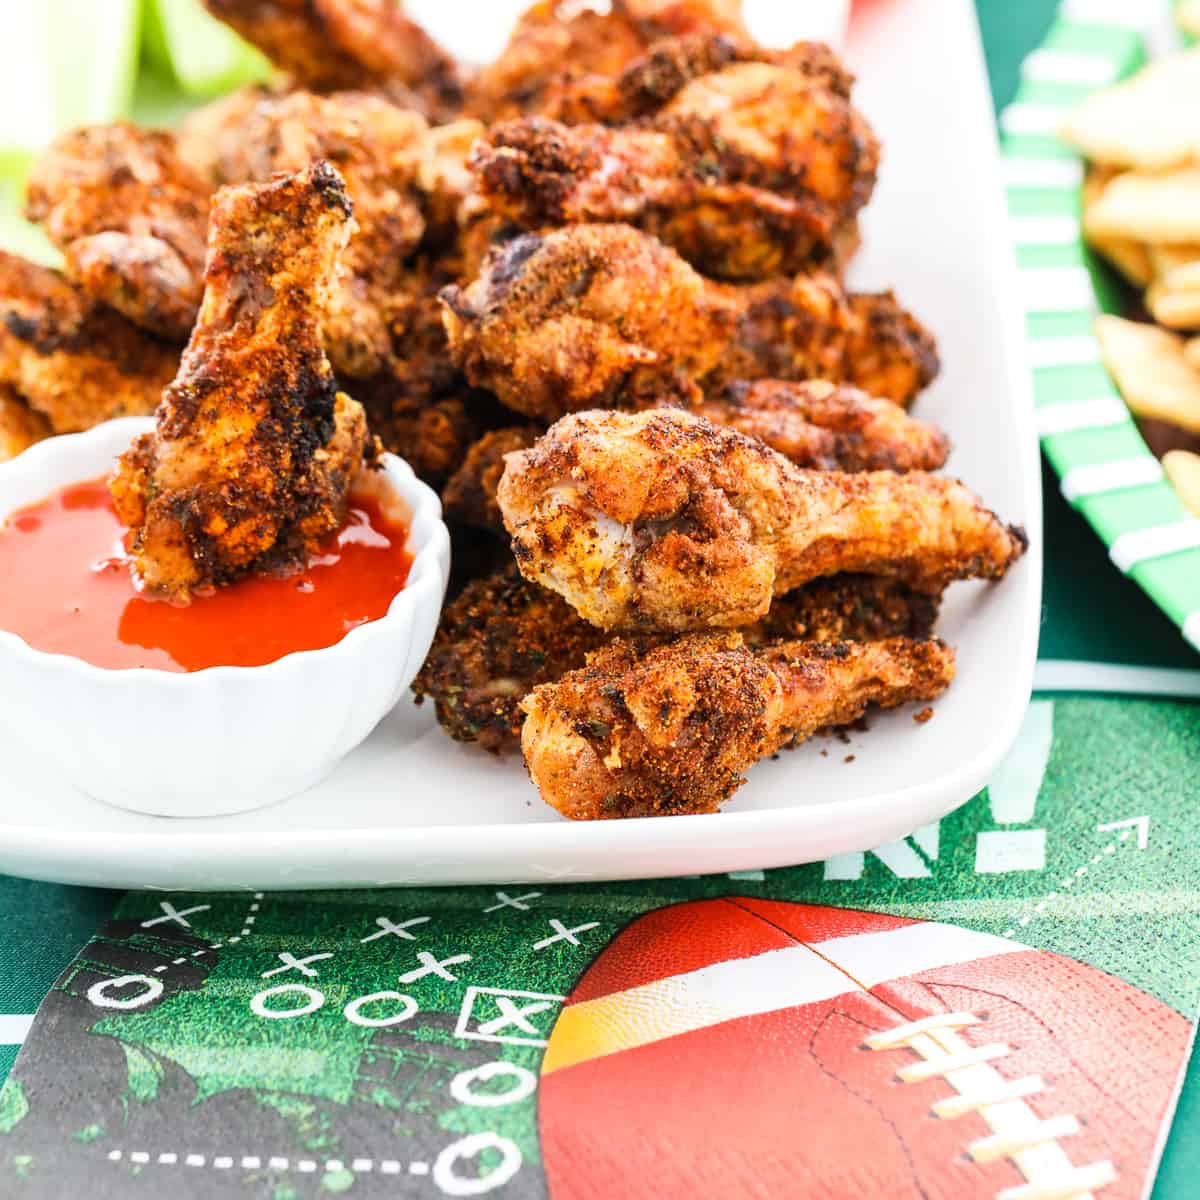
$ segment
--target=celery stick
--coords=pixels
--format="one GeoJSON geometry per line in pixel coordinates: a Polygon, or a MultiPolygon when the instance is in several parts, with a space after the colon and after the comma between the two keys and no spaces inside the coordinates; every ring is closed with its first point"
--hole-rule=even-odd
{"type": "Polygon", "coordinates": [[[271,70],[266,60],[225,25],[211,16],[198,0],[146,0],[153,9],[170,56],[171,65],[182,88],[191,94],[205,97],[219,94],[244,83],[267,78],[271,70]]]}

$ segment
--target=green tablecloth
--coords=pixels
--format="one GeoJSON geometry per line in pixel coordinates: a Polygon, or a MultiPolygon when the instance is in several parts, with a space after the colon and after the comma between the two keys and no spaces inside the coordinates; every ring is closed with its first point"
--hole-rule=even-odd
{"type": "MultiPolygon", "coordinates": [[[[1166,666],[1194,665],[1195,660],[1174,628],[1134,584],[1114,570],[1096,536],[1060,498],[1056,479],[1046,475],[1046,615],[1042,643],[1043,657],[1166,666]]],[[[14,1041],[20,1028],[19,1015],[32,1013],[69,960],[113,909],[117,894],[33,883],[0,877],[0,1046],[0,1080],[9,1071],[16,1053],[15,1045],[5,1045],[5,1029],[14,1041]]],[[[1029,0],[1017,5],[1005,0],[977,0],[997,106],[1012,96],[1021,59],[1038,43],[1055,9],[1055,0],[1029,0]]],[[[1187,1200],[1196,1195],[1200,1169],[1200,1064],[1194,1061],[1153,1196],[1158,1200],[1187,1200]]]]}

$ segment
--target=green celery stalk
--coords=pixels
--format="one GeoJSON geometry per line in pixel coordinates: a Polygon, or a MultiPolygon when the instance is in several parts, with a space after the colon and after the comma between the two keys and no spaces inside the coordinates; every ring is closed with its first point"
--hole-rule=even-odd
{"type": "Polygon", "coordinates": [[[271,72],[267,61],[227,26],[210,15],[199,0],[147,0],[150,37],[159,36],[165,45],[173,72],[181,87],[194,96],[208,97],[220,94],[245,83],[266,79],[271,72]]]}

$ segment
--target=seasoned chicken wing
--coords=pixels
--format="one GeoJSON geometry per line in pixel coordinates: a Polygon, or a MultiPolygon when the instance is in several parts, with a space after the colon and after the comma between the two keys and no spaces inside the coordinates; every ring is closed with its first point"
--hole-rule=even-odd
{"type": "MultiPolygon", "coordinates": [[[[609,640],[609,636],[586,622],[556,594],[523,579],[512,562],[504,569],[471,582],[444,611],[433,647],[413,687],[417,695],[434,701],[439,723],[450,736],[500,754],[517,748],[524,716],[520,702],[536,685],[553,682],[585,664],[586,656],[609,640]]],[[[897,580],[847,575],[816,581],[775,601],[763,622],[741,631],[751,646],[782,638],[824,641],[871,640],[901,636],[928,638],[937,615],[938,597],[914,591],[897,580]]]]}
{"type": "Polygon", "coordinates": [[[625,68],[641,59],[652,44],[664,38],[698,34],[728,33],[745,37],[738,0],[613,0],[607,12],[555,0],[539,0],[520,17],[505,49],[495,61],[481,69],[466,87],[466,111],[485,120],[499,120],[530,113],[585,120],[600,119],[598,114],[611,112],[621,97],[614,84],[625,68]]]}
{"type": "Polygon", "coordinates": [[[673,393],[686,400],[736,379],[826,379],[853,384],[872,394],[906,402],[931,379],[938,365],[932,338],[888,298],[848,296],[833,275],[803,275],[744,286],[714,283],[701,276],[675,252],[651,236],[622,223],[567,226],[545,234],[524,234],[493,250],[475,281],[443,290],[444,318],[452,355],[474,384],[491,389],[512,409],[548,421],[574,410],[600,405],[635,406],[639,395],[673,393]],[[896,312],[892,323],[884,319],[889,306],[896,312]]]}
{"type": "Polygon", "coordinates": [[[537,117],[494,126],[476,148],[471,161],[484,195],[501,215],[528,228],[580,222],[627,221],[653,233],[706,273],[729,279],[757,279],[835,262],[846,231],[872,192],[880,147],[867,125],[842,94],[811,81],[800,71],[765,63],[738,63],[687,84],[645,127],[568,126],[537,117]]]}
{"type": "Polygon", "coordinates": [[[585,667],[538,688],[522,703],[527,715],[522,734],[522,748],[531,777],[547,803],[572,820],[714,812],[744,781],[744,772],[757,761],[820,730],[857,721],[871,703],[886,707],[939,697],[954,677],[954,652],[940,640],[918,641],[902,638],[868,643],[784,641],[749,650],[738,633],[687,635],[650,650],[620,639],[593,654],[585,667]]]}
{"type": "Polygon", "coordinates": [[[217,175],[226,182],[267,181],[280,172],[297,172],[318,158],[336,163],[353,205],[358,228],[341,259],[341,271],[324,324],[327,351],[337,371],[353,378],[367,377],[390,365],[395,356],[391,331],[397,307],[404,303],[405,261],[420,242],[426,228],[416,190],[418,168],[424,155],[428,126],[421,115],[369,94],[346,92],[325,97],[299,91],[260,99],[222,144],[217,160],[217,175]]]}
{"type": "MultiPolygon", "coordinates": [[[[753,383],[739,382],[690,406],[689,410],[712,422],[757,438],[800,467],[824,470],[858,471],[881,470],[935,470],[944,465],[949,451],[948,438],[937,428],[914,419],[890,401],[873,398],[856,389],[819,380],[800,383],[766,380],[753,383]]],[[[505,532],[496,496],[507,453],[530,448],[544,431],[534,424],[490,431],[469,449],[462,464],[447,483],[442,498],[447,515],[472,526],[505,532]]],[[[661,403],[645,397],[645,408],[673,406],[674,396],[661,403]]]]}
{"type": "Polygon", "coordinates": [[[187,338],[200,301],[210,187],[177,153],[172,135],[123,123],[79,128],[59,137],[34,164],[29,177],[26,216],[42,225],[50,240],[64,252],[67,274],[95,299],[105,302],[151,333],[182,342],[187,338]]]}
{"type": "Polygon", "coordinates": [[[854,387],[817,380],[794,383],[777,380],[762,380],[755,382],[738,381],[712,393],[690,409],[711,422],[759,439],[799,467],[832,471],[937,470],[945,464],[949,451],[949,439],[938,428],[913,418],[891,401],[873,397],[854,387]]]}
{"type": "Polygon", "coordinates": [[[0,384],[0,463],[14,458],[30,446],[51,435],[53,431],[47,418],[30,407],[12,387],[6,384],[0,384]]]}
{"type": "Polygon", "coordinates": [[[155,432],[141,437],[123,457],[110,485],[119,515],[134,533],[133,552],[137,574],[148,592],[177,597],[257,571],[290,569],[302,564],[318,541],[342,522],[348,488],[363,459],[367,435],[361,406],[338,391],[321,342],[321,321],[333,290],[338,258],[352,231],[351,209],[341,177],[325,162],[316,162],[301,172],[266,184],[224,188],[213,199],[203,305],[176,378],[163,394],[155,432]]]}
{"type": "Polygon", "coordinates": [[[766,614],[772,598],[817,577],[848,571],[893,576],[930,591],[958,578],[1000,579],[1028,545],[1022,530],[1005,525],[957,481],[917,472],[901,475],[887,470],[857,474],[801,470],[760,442],[681,410],[665,409],[641,413],[589,412],[563,417],[532,449],[509,456],[497,497],[524,575],[562,594],[583,617],[602,628],[670,631],[746,625],[766,614]]]}
{"type": "Polygon", "coordinates": [[[53,270],[0,250],[0,383],[12,387],[34,410],[47,417],[55,433],[79,432],[114,417],[153,413],[163,389],[179,365],[179,348],[151,337],[113,309],[97,303],[53,270]]]}
{"type": "Polygon", "coordinates": [[[206,8],[256,46],[299,87],[320,91],[355,89],[378,91],[401,103],[420,106],[429,116],[441,118],[454,114],[461,100],[461,83],[455,62],[416,24],[404,14],[400,0],[205,0],[206,8]]]}
{"type": "Polygon", "coordinates": [[[487,432],[469,448],[462,463],[447,482],[442,492],[443,509],[447,518],[473,527],[504,533],[504,526],[496,496],[507,454],[532,447],[544,430],[534,425],[504,427],[487,432]]]}

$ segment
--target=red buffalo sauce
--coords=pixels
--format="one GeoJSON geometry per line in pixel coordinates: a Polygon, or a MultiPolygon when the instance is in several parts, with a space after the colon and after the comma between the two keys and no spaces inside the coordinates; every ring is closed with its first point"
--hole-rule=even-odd
{"type": "Polygon", "coordinates": [[[186,673],[216,666],[255,666],[270,663],[290,653],[331,646],[357,626],[383,616],[397,592],[404,587],[412,560],[405,548],[407,528],[385,515],[376,499],[364,494],[352,496],[346,524],[328,537],[303,571],[286,577],[252,576],[181,605],[140,595],[132,580],[125,544],[127,532],[117,517],[104,479],[73,484],[11,515],[0,527],[0,629],[16,634],[35,649],[76,657],[100,667],[116,669],[140,667],[186,673]]]}

